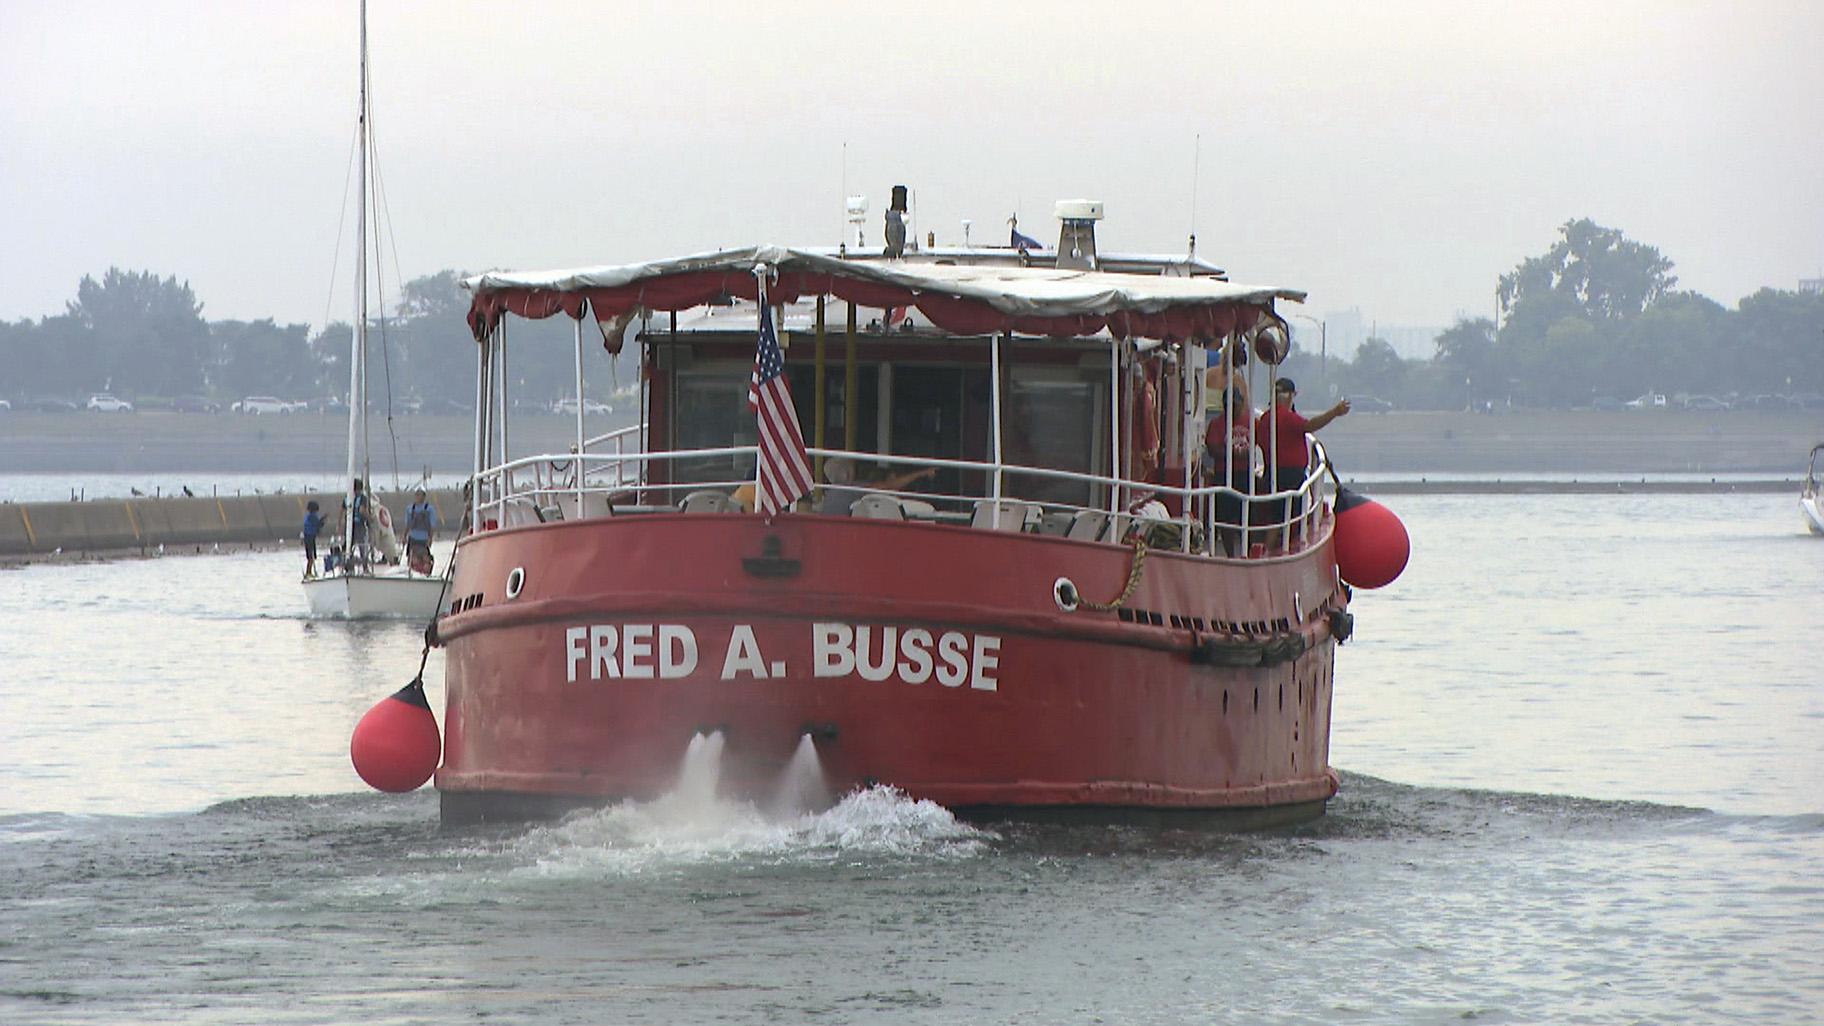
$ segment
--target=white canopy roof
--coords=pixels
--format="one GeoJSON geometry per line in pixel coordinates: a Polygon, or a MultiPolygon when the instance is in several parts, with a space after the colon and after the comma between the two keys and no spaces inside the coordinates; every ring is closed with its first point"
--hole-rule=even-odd
{"type": "Polygon", "coordinates": [[[1117,311],[1156,313],[1171,307],[1267,303],[1276,298],[1302,302],[1307,293],[1286,287],[1242,284],[1208,277],[1180,277],[1004,265],[950,265],[917,260],[845,260],[825,253],[777,246],[760,246],[624,265],[536,272],[490,272],[466,279],[463,284],[478,296],[498,291],[570,292],[626,286],[652,279],[698,272],[751,272],[762,264],[775,270],[829,274],[853,280],[873,281],[922,294],[934,293],[979,301],[1008,315],[1049,317],[1106,314],[1117,311]]]}

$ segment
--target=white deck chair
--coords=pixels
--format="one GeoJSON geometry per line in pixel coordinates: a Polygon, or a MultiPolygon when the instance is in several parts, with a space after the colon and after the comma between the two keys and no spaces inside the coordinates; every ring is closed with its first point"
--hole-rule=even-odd
{"type": "Polygon", "coordinates": [[[606,496],[600,493],[583,493],[581,511],[579,516],[576,492],[559,492],[553,495],[557,506],[565,520],[607,516],[611,515],[612,509],[606,496]]]}
{"type": "Polygon", "coordinates": [[[1012,532],[1023,532],[1029,529],[1029,525],[1036,526],[1040,516],[1040,507],[1034,503],[1003,499],[997,502],[993,500],[981,500],[976,503],[971,526],[977,529],[988,529],[1012,532]]]}
{"type": "Polygon", "coordinates": [[[681,506],[682,511],[686,513],[733,513],[742,512],[741,508],[729,494],[718,490],[707,489],[691,492],[685,496],[681,506]]]}
{"type": "Polygon", "coordinates": [[[1109,515],[1104,512],[1089,510],[1075,512],[1065,535],[1067,539],[1085,541],[1103,541],[1109,525],[1109,515]]]}
{"type": "Polygon", "coordinates": [[[890,520],[904,520],[904,510],[899,499],[891,495],[882,493],[868,493],[855,500],[850,507],[850,515],[854,517],[890,520]]]}

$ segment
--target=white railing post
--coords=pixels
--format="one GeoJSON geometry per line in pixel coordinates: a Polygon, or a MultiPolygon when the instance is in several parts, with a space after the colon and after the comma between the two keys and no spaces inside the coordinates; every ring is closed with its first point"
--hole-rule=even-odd
{"type": "Polygon", "coordinates": [[[574,475],[578,515],[580,520],[583,507],[583,472],[582,459],[585,442],[583,346],[582,318],[588,314],[588,306],[586,300],[575,324],[575,354],[574,367],[577,407],[575,424],[576,432],[575,455],[571,461],[572,471],[574,475]]]}
{"type": "Polygon", "coordinates": [[[991,494],[991,524],[998,531],[1003,490],[1003,439],[1001,377],[1001,333],[993,333],[991,337],[991,420],[993,463],[991,494]]]}

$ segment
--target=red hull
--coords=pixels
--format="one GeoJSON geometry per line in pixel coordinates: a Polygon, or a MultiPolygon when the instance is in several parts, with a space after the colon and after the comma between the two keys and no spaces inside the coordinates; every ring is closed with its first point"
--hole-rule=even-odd
{"type": "Polygon", "coordinates": [[[690,737],[708,728],[724,731],[723,790],[748,797],[767,794],[806,731],[815,734],[828,781],[837,790],[879,782],[957,809],[1236,809],[1321,805],[1337,788],[1327,762],[1334,646],[1329,615],[1344,608],[1329,539],[1280,560],[1223,562],[1151,550],[1125,613],[1059,609],[1053,582],[1068,576],[1089,599],[1113,598],[1127,581],[1132,549],[1048,537],[843,517],[656,514],[602,518],[485,532],[463,540],[451,593],[459,609],[439,626],[448,651],[445,761],[436,778],[448,801],[649,799],[673,786],[690,737]],[[1274,665],[1227,669],[1208,664],[1268,639],[1282,639],[1274,665]],[[513,568],[524,568],[523,590],[505,595],[513,568]]]}

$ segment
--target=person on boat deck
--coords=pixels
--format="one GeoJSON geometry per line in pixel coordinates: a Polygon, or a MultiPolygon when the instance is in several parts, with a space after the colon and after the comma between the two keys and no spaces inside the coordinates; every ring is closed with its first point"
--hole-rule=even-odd
{"type": "Polygon", "coordinates": [[[1252,420],[1249,391],[1244,368],[1247,363],[1247,347],[1239,341],[1224,343],[1231,356],[1226,362],[1221,359],[1222,346],[1205,350],[1208,367],[1205,374],[1206,396],[1206,413],[1212,417],[1219,415],[1225,408],[1231,395],[1235,398],[1234,406],[1240,416],[1252,420]]]}
{"type": "Polygon", "coordinates": [[[823,496],[818,507],[818,512],[825,515],[847,515],[855,501],[871,491],[897,491],[914,482],[931,477],[935,474],[935,468],[923,468],[890,475],[867,482],[856,482],[856,465],[852,459],[845,457],[831,457],[824,462],[824,474],[827,485],[823,490],[823,496]]]}
{"type": "Polygon", "coordinates": [[[305,579],[316,578],[317,539],[324,522],[318,502],[312,500],[307,503],[301,534],[306,562],[305,579]]]}
{"type": "MultiPolygon", "coordinates": [[[[1229,359],[1224,362],[1219,349],[1210,351],[1216,362],[1205,372],[1206,394],[1205,462],[1206,478],[1212,485],[1224,485],[1244,495],[1251,492],[1254,443],[1253,430],[1254,414],[1248,399],[1247,381],[1241,369],[1247,362],[1246,346],[1234,341],[1228,343],[1229,359]]],[[[1239,495],[1217,493],[1215,522],[1219,525],[1219,537],[1226,553],[1235,557],[1241,550],[1242,499],[1239,495]]]]}
{"type": "Polygon", "coordinates": [[[431,546],[435,531],[441,526],[435,507],[427,501],[426,491],[421,488],[416,491],[413,503],[408,507],[406,546],[408,567],[417,572],[429,574],[432,566],[431,546]]]}
{"type": "MultiPolygon", "coordinates": [[[[1255,424],[1255,435],[1267,445],[1270,438],[1272,447],[1267,449],[1270,464],[1265,490],[1270,492],[1297,488],[1303,482],[1309,467],[1308,434],[1317,431],[1350,411],[1350,402],[1343,398],[1330,408],[1307,419],[1295,410],[1296,385],[1291,378],[1281,377],[1274,383],[1274,406],[1260,415],[1255,424]]],[[[1271,503],[1265,523],[1282,523],[1303,514],[1303,499],[1294,499],[1289,503],[1278,501],[1271,503]]]]}
{"type": "Polygon", "coordinates": [[[353,482],[353,499],[349,519],[347,562],[353,567],[364,568],[369,564],[368,545],[368,520],[370,501],[363,480],[356,477],[353,482]]]}

